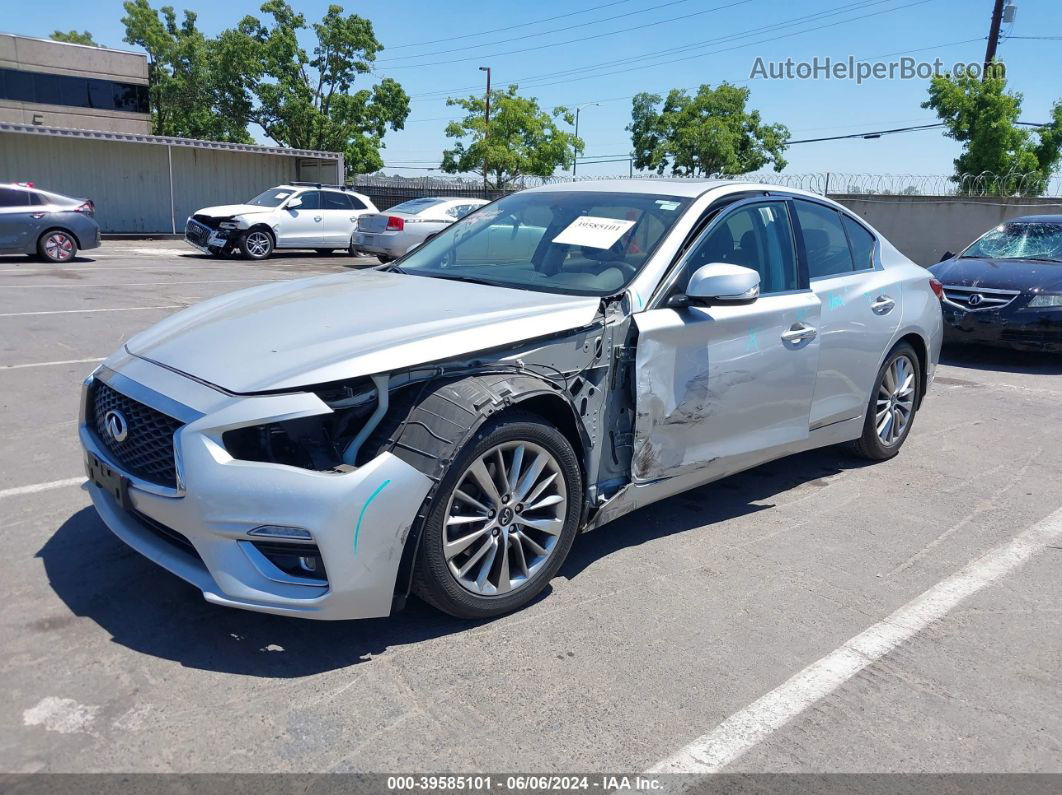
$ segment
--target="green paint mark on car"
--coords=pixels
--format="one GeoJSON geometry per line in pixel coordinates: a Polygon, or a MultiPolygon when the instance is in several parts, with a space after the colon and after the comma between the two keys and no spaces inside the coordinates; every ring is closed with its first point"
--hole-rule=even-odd
{"type": "Polygon", "coordinates": [[[359,537],[362,524],[365,514],[369,506],[391,481],[386,480],[378,486],[368,498],[363,505],[359,514],[355,530],[353,544],[353,550],[355,557],[357,554],[359,537]]]}

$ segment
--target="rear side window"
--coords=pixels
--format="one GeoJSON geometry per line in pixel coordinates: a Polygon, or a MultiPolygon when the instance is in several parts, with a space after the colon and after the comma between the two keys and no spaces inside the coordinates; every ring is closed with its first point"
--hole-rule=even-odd
{"type": "Polygon", "coordinates": [[[28,191],[8,188],[0,188],[0,207],[18,207],[29,206],[30,202],[30,195],[28,191]]]}
{"type": "Polygon", "coordinates": [[[861,270],[872,269],[874,265],[873,259],[875,240],[873,236],[860,224],[846,215],[841,214],[842,222],[848,237],[855,270],[861,270]]]}
{"type": "Polygon", "coordinates": [[[346,195],[324,190],[321,194],[321,209],[332,210],[340,210],[347,211],[351,209],[348,201],[346,195]]]}
{"type": "Polygon", "coordinates": [[[832,209],[821,205],[795,199],[796,214],[804,239],[810,278],[832,276],[852,272],[854,268],[848,239],[838,213],[832,209]]]}

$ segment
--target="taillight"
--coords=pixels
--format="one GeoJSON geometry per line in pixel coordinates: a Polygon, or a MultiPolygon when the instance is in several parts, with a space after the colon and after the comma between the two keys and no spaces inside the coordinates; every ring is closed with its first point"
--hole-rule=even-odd
{"type": "Polygon", "coordinates": [[[94,204],[91,200],[87,200],[76,208],[76,212],[82,213],[90,216],[94,216],[94,204]]]}
{"type": "Polygon", "coordinates": [[[404,218],[393,216],[389,216],[387,222],[386,231],[403,231],[405,225],[404,218]]]}
{"type": "Polygon", "coordinates": [[[943,285],[939,280],[931,277],[929,281],[932,290],[938,299],[943,300],[944,296],[943,285]]]}

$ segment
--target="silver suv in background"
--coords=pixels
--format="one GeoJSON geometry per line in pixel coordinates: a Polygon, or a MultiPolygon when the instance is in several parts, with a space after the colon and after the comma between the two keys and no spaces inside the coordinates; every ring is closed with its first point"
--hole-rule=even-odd
{"type": "Polygon", "coordinates": [[[50,262],[61,263],[73,260],[79,250],[99,247],[101,240],[99,227],[94,217],[95,207],[90,199],[74,198],[37,189],[30,183],[0,183],[0,254],[25,254],[39,257],[50,262]]]}
{"type": "Polygon", "coordinates": [[[266,259],[277,249],[312,249],[323,254],[342,248],[354,255],[353,234],[360,215],[378,211],[370,199],[341,185],[326,185],[321,183],[293,182],[272,188],[242,204],[207,207],[199,210],[186,221],[185,239],[190,245],[212,256],[228,256],[238,249],[244,258],[254,260],[266,259]]]}
{"type": "Polygon", "coordinates": [[[358,221],[358,230],[354,237],[354,246],[357,251],[376,255],[381,262],[387,262],[404,255],[412,248],[424,242],[456,221],[489,202],[484,199],[466,198],[424,197],[409,200],[393,206],[383,213],[362,215],[358,221]]]}

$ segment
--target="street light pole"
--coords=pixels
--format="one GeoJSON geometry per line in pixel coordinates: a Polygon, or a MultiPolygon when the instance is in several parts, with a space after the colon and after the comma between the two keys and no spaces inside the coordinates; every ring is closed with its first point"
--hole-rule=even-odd
{"type": "MultiPolygon", "coordinates": [[[[601,103],[593,102],[585,103],[576,107],[575,112],[575,129],[574,134],[577,139],[578,137],[580,111],[585,107],[597,106],[601,103]]],[[[573,179],[576,175],[578,154],[577,152],[573,162],[573,173],[572,171],[573,179]]]]}
{"type": "Polygon", "coordinates": [[[485,116],[484,147],[483,189],[486,191],[488,187],[487,176],[488,163],[486,151],[487,151],[486,143],[489,136],[490,110],[491,76],[491,68],[482,66],[478,70],[486,72],[485,116]]]}

